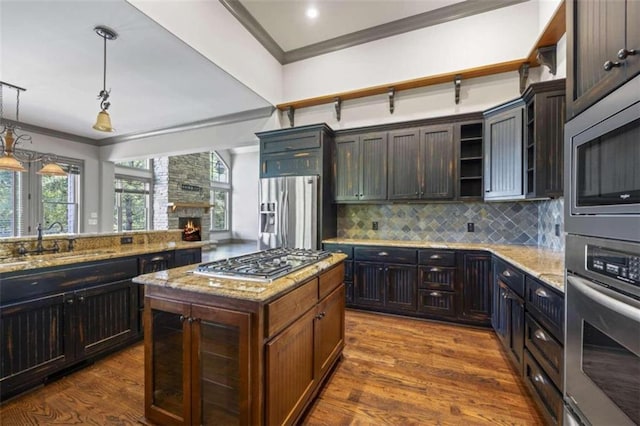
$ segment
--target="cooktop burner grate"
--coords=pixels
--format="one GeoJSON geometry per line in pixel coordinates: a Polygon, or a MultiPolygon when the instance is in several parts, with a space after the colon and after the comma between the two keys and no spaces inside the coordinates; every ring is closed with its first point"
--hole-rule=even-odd
{"type": "Polygon", "coordinates": [[[278,248],[201,264],[192,272],[196,274],[213,277],[242,279],[251,281],[270,282],[289,273],[307,266],[330,256],[330,252],[317,250],[278,248]]]}

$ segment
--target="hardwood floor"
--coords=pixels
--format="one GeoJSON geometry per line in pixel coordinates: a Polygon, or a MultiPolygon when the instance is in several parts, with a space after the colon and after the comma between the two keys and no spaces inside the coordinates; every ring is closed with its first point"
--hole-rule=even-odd
{"type": "MultiPolygon", "coordinates": [[[[353,311],[346,311],[346,345],[343,359],[305,418],[303,423],[311,425],[388,424],[455,425],[536,425],[543,423],[524,387],[510,367],[492,331],[469,328],[353,311]]],[[[134,425],[143,414],[143,345],[137,344],[78,372],[0,405],[0,425],[90,424],[97,425],[134,425]]]]}

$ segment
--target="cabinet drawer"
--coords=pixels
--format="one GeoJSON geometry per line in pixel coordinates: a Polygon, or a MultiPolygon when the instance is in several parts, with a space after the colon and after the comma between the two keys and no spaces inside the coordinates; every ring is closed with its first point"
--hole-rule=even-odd
{"type": "Polygon", "coordinates": [[[423,288],[436,290],[453,291],[455,290],[455,268],[449,268],[434,266],[419,266],[419,280],[418,284],[419,288],[423,288]]]}
{"type": "Polygon", "coordinates": [[[417,252],[415,249],[401,248],[377,247],[355,247],[354,252],[355,260],[368,261],[382,263],[416,264],[417,252]]]}
{"type": "Polygon", "coordinates": [[[347,259],[349,260],[353,258],[353,246],[345,244],[337,244],[329,243],[327,244],[323,244],[323,249],[330,252],[335,253],[342,253],[348,255],[347,259]]]}
{"type": "Polygon", "coordinates": [[[530,352],[554,383],[558,389],[562,389],[563,351],[563,346],[546,330],[527,313],[525,323],[525,345],[530,352]]]}
{"type": "Polygon", "coordinates": [[[345,274],[345,269],[342,263],[337,266],[323,273],[319,278],[319,300],[323,299],[326,296],[330,293],[337,287],[344,282],[345,274]]]}
{"type": "Polygon", "coordinates": [[[562,423],[563,404],[562,395],[555,387],[553,383],[535,360],[527,350],[525,350],[524,363],[524,379],[546,420],[548,424],[554,425],[558,425],[562,423]]]}
{"type": "Polygon", "coordinates": [[[320,134],[317,130],[310,132],[302,132],[289,135],[281,135],[277,137],[260,139],[260,149],[261,153],[271,153],[320,148],[320,134]]]}
{"type": "Polygon", "coordinates": [[[525,277],[523,273],[511,265],[496,258],[495,263],[495,277],[506,284],[517,294],[521,297],[524,297],[525,283],[525,277]]]}
{"type": "Polygon", "coordinates": [[[564,337],[563,333],[564,325],[564,295],[552,289],[539,281],[527,276],[526,279],[526,295],[525,300],[527,309],[535,319],[547,329],[559,342],[564,342],[564,337]]]}
{"type": "Polygon", "coordinates": [[[123,258],[97,262],[80,264],[52,269],[45,272],[31,272],[25,271],[17,275],[2,278],[2,287],[0,293],[0,303],[4,304],[10,302],[22,300],[32,297],[38,297],[57,292],[64,292],[88,286],[129,279],[138,275],[137,258],[123,258]]]}
{"type": "Polygon", "coordinates": [[[424,265],[443,266],[447,266],[451,267],[455,266],[455,252],[451,251],[434,250],[428,249],[430,250],[419,250],[418,255],[418,260],[419,264],[424,265]]]}
{"type": "Polygon", "coordinates": [[[297,288],[267,305],[266,318],[267,337],[271,337],[281,330],[286,326],[294,321],[308,310],[314,306],[318,300],[318,278],[313,278],[297,288]]]}
{"type": "Polygon", "coordinates": [[[455,293],[431,290],[419,290],[418,311],[422,313],[439,316],[450,317],[456,317],[456,312],[455,293]]]}

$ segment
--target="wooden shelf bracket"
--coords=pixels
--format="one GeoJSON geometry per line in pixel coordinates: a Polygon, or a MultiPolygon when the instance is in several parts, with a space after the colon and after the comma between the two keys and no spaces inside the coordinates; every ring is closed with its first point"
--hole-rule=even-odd
{"type": "Polygon", "coordinates": [[[522,94],[526,88],[527,80],[528,80],[530,64],[528,62],[524,62],[520,67],[518,71],[520,76],[520,93],[522,94]]]}
{"type": "Polygon", "coordinates": [[[394,102],[396,92],[394,87],[390,87],[388,91],[389,104],[389,108],[390,114],[393,114],[395,109],[394,102]]]}
{"type": "Polygon", "coordinates": [[[293,106],[289,106],[286,111],[288,119],[289,119],[290,127],[294,127],[294,119],[295,109],[293,106]]]}
{"type": "Polygon", "coordinates": [[[556,73],[556,45],[547,46],[538,48],[536,57],[538,62],[543,65],[549,68],[549,72],[553,75],[557,74],[556,73]]]}
{"type": "Polygon", "coordinates": [[[341,120],[341,109],[342,101],[340,97],[336,97],[334,100],[334,106],[336,113],[336,118],[338,122],[341,120]]]}
{"type": "Polygon", "coordinates": [[[453,81],[455,89],[455,104],[459,104],[460,98],[460,90],[462,77],[459,73],[454,77],[453,81]]]}

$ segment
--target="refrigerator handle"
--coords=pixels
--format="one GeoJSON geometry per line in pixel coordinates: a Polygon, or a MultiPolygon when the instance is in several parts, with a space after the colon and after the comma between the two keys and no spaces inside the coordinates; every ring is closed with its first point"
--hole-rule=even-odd
{"type": "Polygon", "coordinates": [[[283,191],[282,224],[282,247],[288,247],[289,223],[289,219],[288,215],[289,209],[289,193],[288,187],[283,191]]]}

